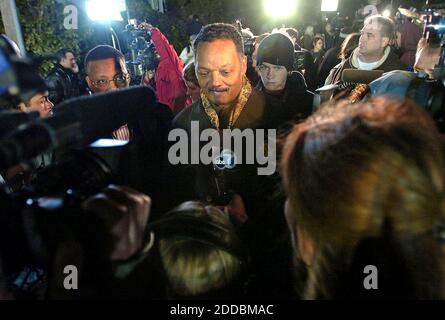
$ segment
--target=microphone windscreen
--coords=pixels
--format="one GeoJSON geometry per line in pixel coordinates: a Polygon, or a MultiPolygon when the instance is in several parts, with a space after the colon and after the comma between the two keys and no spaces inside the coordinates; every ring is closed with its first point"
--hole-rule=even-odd
{"type": "Polygon", "coordinates": [[[381,70],[367,70],[349,69],[345,69],[342,73],[342,82],[351,83],[369,84],[371,82],[382,76],[382,74],[385,72],[381,70]]]}

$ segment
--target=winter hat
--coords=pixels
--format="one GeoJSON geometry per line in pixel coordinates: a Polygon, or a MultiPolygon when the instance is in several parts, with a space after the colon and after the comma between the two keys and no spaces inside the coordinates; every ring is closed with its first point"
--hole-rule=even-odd
{"type": "Polygon", "coordinates": [[[294,62],[294,45],[289,37],[281,33],[273,33],[262,40],[258,48],[257,57],[257,65],[260,65],[264,62],[269,63],[275,65],[284,66],[289,71],[293,70],[294,62]]]}

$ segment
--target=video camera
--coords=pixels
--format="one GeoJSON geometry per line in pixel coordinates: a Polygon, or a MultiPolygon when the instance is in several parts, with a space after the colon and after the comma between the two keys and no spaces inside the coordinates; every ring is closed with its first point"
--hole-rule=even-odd
{"type": "Polygon", "coordinates": [[[251,65],[251,63],[252,55],[255,49],[255,41],[256,41],[255,37],[251,32],[249,29],[244,29],[240,20],[238,18],[235,23],[239,32],[241,33],[243,37],[244,47],[244,53],[248,58],[251,65]]]}
{"type": "MultiPolygon", "coordinates": [[[[377,95],[386,94],[392,94],[402,97],[406,97],[413,100],[430,114],[441,133],[445,132],[445,70],[444,66],[445,58],[445,3],[440,3],[437,1],[428,1],[420,13],[425,18],[424,31],[424,38],[428,41],[429,50],[434,50],[438,49],[439,57],[437,65],[434,66],[433,75],[430,79],[426,73],[407,73],[403,71],[396,70],[385,74],[370,83],[370,88],[373,94],[377,95]]],[[[343,82],[361,83],[366,83],[367,76],[361,75],[349,81],[343,72],[343,82]]],[[[358,71],[361,73],[369,73],[369,71],[358,71]]],[[[436,50],[430,53],[436,54],[436,50]]]]}
{"type": "Polygon", "coordinates": [[[151,39],[151,35],[150,31],[138,25],[136,19],[130,19],[128,24],[123,32],[129,48],[130,48],[136,52],[134,60],[126,62],[129,64],[139,66],[142,75],[148,70],[155,70],[159,64],[160,60],[159,56],[156,51],[156,49],[151,39]]]}
{"type": "Polygon", "coordinates": [[[440,53],[439,62],[434,69],[434,80],[430,80],[425,78],[418,78],[413,80],[408,91],[408,96],[415,99],[417,103],[425,108],[432,116],[441,132],[445,132],[445,3],[442,1],[430,0],[426,0],[426,4],[420,13],[425,16],[424,35],[430,45],[440,46],[440,53]]]}
{"type": "MultiPolygon", "coordinates": [[[[92,295],[94,286],[107,283],[113,272],[109,257],[111,239],[105,221],[93,214],[89,214],[81,208],[81,203],[89,197],[99,192],[110,183],[119,183],[119,177],[111,160],[99,156],[97,140],[106,136],[123,125],[140,118],[153,111],[156,99],[155,94],[149,87],[133,87],[108,93],[99,94],[67,100],[58,106],[53,117],[42,120],[35,114],[22,114],[15,111],[8,111],[0,113],[0,123],[9,124],[0,132],[0,175],[19,164],[32,162],[34,158],[46,153],[54,153],[57,160],[48,166],[34,171],[32,177],[22,189],[17,191],[12,190],[7,183],[0,185],[0,260],[2,276],[12,279],[27,266],[34,266],[44,269],[51,276],[61,247],[69,248],[76,247],[81,248],[81,256],[75,255],[72,261],[82,263],[82,274],[86,275],[78,280],[85,285],[77,294],[92,295]]],[[[43,88],[37,71],[38,67],[29,59],[20,59],[0,42],[0,76],[1,100],[9,103],[27,99],[43,88]]],[[[123,141],[116,141],[110,149],[119,148],[123,141]]]]}
{"type": "Polygon", "coordinates": [[[39,76],[38,70],[39,66],[38,62],[43,59],[32,58],[30,57],[19,58],[8,38],[0,34],[0,107],[10,109],[21,101],[27,101],[38,92],[46,91],[46,87],[43,78],[39,76]]]}

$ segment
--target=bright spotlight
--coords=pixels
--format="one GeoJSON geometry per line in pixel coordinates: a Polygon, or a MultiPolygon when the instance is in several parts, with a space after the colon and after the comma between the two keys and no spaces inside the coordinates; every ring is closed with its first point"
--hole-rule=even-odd
{"type": "Polygon", "coordinates": [[[287,17],[293,15],[295,12],[297,4],[297,0],[265,0],[264,3],[264,8],[265,12],[274,17],[287,17]]]}
{"type": "Polygon", "coordinates": [[[125,11],[126,7],[125,0],[86,0],[86,9],[88,17],[93,21],[122,21],[123,19],[121,15],[121,11],[125,11]]]}
{"type": "Polygon", "coordinates": [[[322,12],[333,12],[337,11],[338,7],[338,0],[322,0],[321,9],[322,12]]]}
{"type": "Polygon", "coordinates": [[[391,11],[388,9],[387,9],[383,11],[382,15],[387,18],[389,18],[391,15],[391,11]]]}

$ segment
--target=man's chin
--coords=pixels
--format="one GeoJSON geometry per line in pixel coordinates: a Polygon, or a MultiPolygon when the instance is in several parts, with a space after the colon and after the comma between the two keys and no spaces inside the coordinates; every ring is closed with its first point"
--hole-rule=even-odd
{"type": "Polygon", "coordinates": [[[228,101],[229,99],[227,96],[223,95],[216,95],[212,94],[209,98],[210,98],[211,102],[217,105],[225,105],[230,103],[232,101],[228,101]]]}

